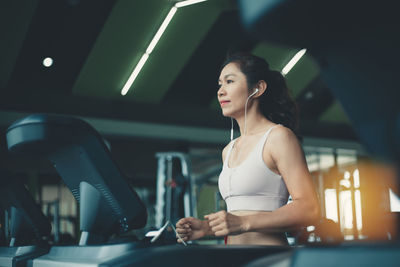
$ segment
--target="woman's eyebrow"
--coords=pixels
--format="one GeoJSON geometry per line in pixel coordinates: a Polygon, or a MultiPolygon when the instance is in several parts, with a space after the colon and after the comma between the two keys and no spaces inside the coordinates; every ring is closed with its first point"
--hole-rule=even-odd
{"type": "Polygon", "coordinates": [[[229,77],[230,76],[237,76],[234,74],[228,74],[224,76],[225,79],[229,77]]]}
{"type": "MultiPolygon", "coordinates": [[[[224,77],[224,79],[226,79],[230,76],[238,76],[234,74],[226,74],[224,77]]],[[[222,81],[220,80],[222,79],[218,79],[218,82],[222,81]]]]}

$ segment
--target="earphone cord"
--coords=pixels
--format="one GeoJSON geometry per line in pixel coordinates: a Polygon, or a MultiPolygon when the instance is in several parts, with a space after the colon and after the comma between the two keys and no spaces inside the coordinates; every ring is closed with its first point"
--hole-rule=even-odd
{"type": "MultiPolygon", "coordinates": [[[[245,106],[245,111],[244,128],[244,135],[246,134],[247,126],[247,105],[250,98],[250,97],[254,95],[255,94],[253,94],[249,96],[246,101],[245,106]]],[[[231,116],[231,142],[233,139],[233,119],[231,116]]]]}
{"type": "Polygon", "coordinates": [[[252,95],[250,95],[247,99],[245,105],[245,112],[244,127],[244,135],[246,135],[247,125],[247,105],[249,100],[252,95]]]}
{"type": "Polygon", "coordinates": [[[233,138],[233,119],[231,116],[231,136],[230,137],[232,142],[233,138]]]}
{"type": "MultiPolygon", "coordinates": [[[[247,125],[246,126],[247,112],[247,105],[248,101],[252,95],[250,95],[247,99],[245,105],[245,116],[244,129],[243,133],[245,134],[246,133],[246,129],[247,125]]],[[[239,150],[233,145],[232,149],[235,149],[236,150],[238,155],[237,154],[237,158],[239,158],[241,151],[242,150],[239,150]]],[[[231,118],[232,127],[231,128],[231,141],[233,138],[233,119],[231,118]]]]}

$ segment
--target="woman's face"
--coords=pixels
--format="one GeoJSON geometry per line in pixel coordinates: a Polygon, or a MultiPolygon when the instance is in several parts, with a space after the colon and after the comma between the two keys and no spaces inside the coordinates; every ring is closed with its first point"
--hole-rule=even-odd
{"type": "Polygon", "coordinates": [[[217,93],[219,102],[224,116],[235,117],[239,115],[244,112],[244,108],[246,100],[249,95],[246,76],[241,72],[237,63],[232,62],[226,65],[222,70],[218,81],[219,85],[219,89],[217,93]]]}

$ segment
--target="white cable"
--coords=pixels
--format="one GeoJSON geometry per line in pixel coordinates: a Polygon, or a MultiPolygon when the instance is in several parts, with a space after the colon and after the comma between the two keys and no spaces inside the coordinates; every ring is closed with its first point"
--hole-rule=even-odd
{"type": "Polygon", "coordinates": [[[159,230],[155,231],[148,232],[146,235],[146,237],[150,237],[153,236],[153,238],[149,241],[152,243],[156,241],[161,235],[164,230],[165,230],[168,225],[170,225],[178,238],[182,243],[185,246],[187,246],[187,244],[180,236],[176,230],[173,224],[168,220],[166,222],[159,230]]]}
{"type": "Polygon", "coordinates": [[[184,246],[187,246],[186,242],[182,239],[176,230],[173,224],[171,222],[170,224],[173,230],[177,236],[180,241],[181,241],[184,246]]]}
{"type": "Polygon", "coordinates": [[[244,128],[243,134],[246,135],[247,125],[247,105],[250,98],[258,92],[258,89],[250,95],[249,96],[246,101],[245,106],[245,113],[244,128]]]}
{"type": "MultiPolygon", "coordinates": [[[[244,128],[243,135],[247,134],[246,133],[247,127],[246,123],[247,125],[247,107],[248,101],[252,96],[258,92],[258,88],[255,92],[250,95],[249,96],[246,101],[245,106],[245,115],[244,128]]],[[[239,152],[236,153],[238,154],[237,158],[239,158],[241,150],[238,150],[237,149],[234,145],[233,145],[232,149],[235,149],[239,152]]],[[[231,141],[233,137],[233,119],[232,121],[231,136],[231,141]]]]}
{"type": "Polygon", "coordinates": [[[233,138],[233,119],[231,116],[231,138],[230,138],[232,142],[233,138]]]}
{"type": "Polygon", "coordinates": [[[247,121],[247,107],[248,101],[251,96],[249,96],[246,101],[245,106],[245,115],[244,124],[244,128],[243,135],[246,135],[247,121]]]}
{"type": "Polygon", "coordinates": [[[156,241],[161,235],[162,233],[168,225],[169,223],[169,221],[168,221],[157,231],[152,231],[151,233],[147,233],[146,236],[149,236],[154,235],[152,239],[149,241],[152,243],[156,241]]]}

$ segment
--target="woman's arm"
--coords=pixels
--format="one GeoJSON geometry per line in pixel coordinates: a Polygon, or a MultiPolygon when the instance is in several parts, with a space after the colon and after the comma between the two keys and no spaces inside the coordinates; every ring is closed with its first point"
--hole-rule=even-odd
{"type": "MultiPolygon", "coordinates": [[[[310,225],[319,219],[319,205],[312,180],[306,162],[303,151],[299,143],[297,138],[292,131],[284,127],[278,127],[271,132],[269,140],[270,146],[264,146],[270,148],[269,150],[278,170],[283,178],[293,201],[270,213],[262,214],[257,220],[251,216],[247,219],[245,228],[249,231],[261,231],[264,229],[271,231],[285,231],[302,226],[310,225]]],[[[267,153],[267,149],[264,149],[264,153],[267,153]]]]}
{"type": "MultiPolygon", "coordinates": [[[[187,241],[199,239],[205,236],[214,236],[214,234],[211,230],[211,229],[207,220],[200,220],[196,218],[190,217],[186,217],[188,218],[183,218],[179,220],[176,224],[176,228],[177,232],[184,241],[187,241]]],[[[229,144],[225,146],[222,152],[222,161],[224,162],[230,142],[229,144]]],[[[176,241],[181,242],[179,239],[176,241]]]]}
{"type": "MultiPolygon", "coordinates": [[[[271,132],[267,142],[274,145],[269,145],[269,151],[282,177],[293,200],[291,203],[287,204],[272,212],[263,212],[252,215],[242,216],[237,216],[223,211],[205,216],[209,221],[209,225],[216,236],[221,236],[229,234],[236,234],[246,232],[284,232],[298,227],[312,224],[319,219],[319,206],[310,173],[309,173],[303,152],[296,136],[288,129],[284,127],[278,127],[271,132]]],[[[263,153],[267,153],[266,145],[263,153]]]]}
{"type": "MultiPolygon", "coordinates": [[[[207,221],[203,221],[196,218],[191,217],[187,217],[179,220],[176,224],[176,228],[177,232],[181,238],[185,241],[196,240],[208,235],[213,235],[207,221]]],[[[181,242],[179,239],[176,241],[181,242]]]]}

